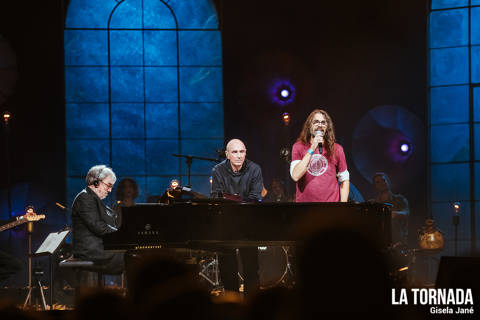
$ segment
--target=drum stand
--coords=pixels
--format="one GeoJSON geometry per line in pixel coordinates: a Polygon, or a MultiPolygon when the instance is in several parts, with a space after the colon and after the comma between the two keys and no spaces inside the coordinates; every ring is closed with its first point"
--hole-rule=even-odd
{"type": "Polygon", "coordinates": [[[293,287],[295,284],[295,274],[293,270],[292,269],[291,262],[292,258],[292,254],[290,251],[291,248],[287,246],[283,247],[287,254],[287,271],[284,275],[282,281],[287,284],[293,287]],[[285,276],[288,274],[288,277],[285,276]]]}
{"type": "Polygon", "coordinates": [[[210,283],[215,288],[216,288],[220,286],[219,277],[219,270],[218,255],[216,252],[215,255],[214,259],[209,262],[205,265],[204,265],[202,269],[199,273],[199,277],[200,276],[210,283]],[[213,280],[211,275],[209,275],[213,273],[213,280]]]}

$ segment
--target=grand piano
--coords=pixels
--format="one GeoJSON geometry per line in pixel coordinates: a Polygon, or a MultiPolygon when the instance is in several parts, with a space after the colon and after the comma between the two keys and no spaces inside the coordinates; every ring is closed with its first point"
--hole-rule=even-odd
{"type": "Polygon", "coordinates": [[[391,213],[389,205],[369,203],[240,203],[225,201],[221,199],[194,199],[186,201],[164,204],[138,204],[133,207],[122,207],[122,226],[117,232],[107,235],[104,239],[105,250],[133,250],[167,248],[190,248],[207,250],[218,247],[271,246],[289,246],[305,240],[311,232],[334,226],[343,226],[360,231],[382,246],[387,247],[391,244],[391,213]]]}

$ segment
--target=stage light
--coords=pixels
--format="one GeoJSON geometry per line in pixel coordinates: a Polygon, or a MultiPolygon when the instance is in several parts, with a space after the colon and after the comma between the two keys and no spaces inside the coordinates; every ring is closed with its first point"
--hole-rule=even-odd
{"type": "Polygon", "coordinates": [[[290,91],[287,89],[282,89],[280,92],[281,97],[286,98],[288,98],[290,95],[290,91]]]}
{"type": "Polygon", "coordinates": [[[411,142],[404,137],[396,137],[398,138],[397,142],[393,142],[396,146],[397,150],[397,154],[401,157],[408,157],[411,155],[412,151],[412,147],[411,142]]]}
{"type": "Polygon", "coordinates": [[[177,179],[173,179],[170,183],[170,188],[173,189],[177,189],[175,188],[179,187],[180,184],[178,180],[177,179]]]}
{"type": "Polygon", "coordinates": [[[289,113],[286,112],[282,114],[282,120],[284,123],[284,125],[289,125],[290,121],[290,117],[289,113]]]}
{"type": "Polygon", "coordinates": [[[212,180],[213,180],[212,176],[210,176],[209,179],[210,184],[212,184],[212,180]]]}
{"type": "Polygon", "coordinates": [[[286,79],[273,79],[269,89],[269,94],[271,102],[275,104],[280,106],[284,106],[289,104],[293,102],[295,98],[295,87],[290,80],[286,79]]]}
{"type": "Polygon", "coordinates": [[[461,205],[460,202],[454,202],[453,207],[456,213],[458,214],[459,210],[461,205]]]}
{"type": "Polygon", "coordinates": [[[6,111],[3,114],[3,119],[5,124],[8,125],[9,120],[13,117],[12,116],[10,112],[6,111]]]}

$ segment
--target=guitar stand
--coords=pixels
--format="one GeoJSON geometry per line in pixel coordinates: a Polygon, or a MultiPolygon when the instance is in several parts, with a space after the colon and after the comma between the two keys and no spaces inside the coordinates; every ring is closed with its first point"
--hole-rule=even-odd
{"type": "Polygon", "coordinates": [[[28,222],[27,225],[27,239],[28,253],[27,251],[28,257],[28,272],[27,276],[28,282],[28,293],[25,301],[23,306],[25,307],[27,304],[31,306],[31,295],[33,287],[32,286],[32,242],[33,226],[33,222],[28,222]]]}

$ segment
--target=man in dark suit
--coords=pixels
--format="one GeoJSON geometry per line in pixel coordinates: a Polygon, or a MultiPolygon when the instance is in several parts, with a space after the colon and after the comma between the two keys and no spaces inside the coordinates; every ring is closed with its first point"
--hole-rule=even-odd
{"type": "Polygon", "coordinates": [[[124,255],[120,253],[105,253],[103,243],[103,235],[117,231],[120,225],[120,220],[118,215],[111,209],[105,205],[103,201],[112,190],[116,180],[116,176],[112,170],[104,165],[98,165],[91,168],[88,172],[86,178],[86,183],[87,187],[78,194],[73,202],[72,209],[73,249],[73,253],[75,258],[94,261],[105,273],[116,274],[121,273],[125,268],[124,255]]]}

